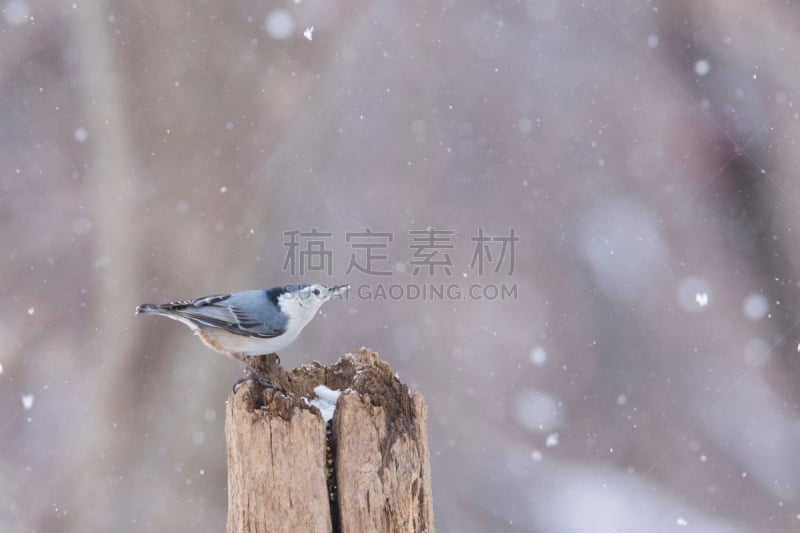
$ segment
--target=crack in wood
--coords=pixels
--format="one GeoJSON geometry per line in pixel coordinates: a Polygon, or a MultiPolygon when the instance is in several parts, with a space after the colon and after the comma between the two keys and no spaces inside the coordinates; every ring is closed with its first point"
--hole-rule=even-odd
{"type": "Polygon", "coordinates": [[[326,477],[330,508],[332,529],[332,533],[341,533],[341,526],[340,511],[338,501],[338,488],[336,474],[336,444],[334,435],[332,429],[332,420],[326,421],[326,465],[327,477],[326,477]]]}

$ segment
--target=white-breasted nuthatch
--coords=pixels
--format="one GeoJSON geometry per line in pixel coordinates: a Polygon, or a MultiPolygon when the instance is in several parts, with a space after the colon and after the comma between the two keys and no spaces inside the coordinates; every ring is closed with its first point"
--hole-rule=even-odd
{"type": "MultiPolygon", "coordinates": [[[[330,288],[319,284],[301,284],[276,287],[265,290],[251,290],[234,293],[207,296],[185,301],[179,301],[163,304],[143,304],[136,307],[136,314],[150,314],[161,315],[185,323],[210,348],[247,364],[247,357],[275,353],[289,346],[316,314],[320,307],[333,296],[348,289],[349,285],[338,285],[330,288]]],[[[249,365],[250,372],[255,372],[249,365]]]]}

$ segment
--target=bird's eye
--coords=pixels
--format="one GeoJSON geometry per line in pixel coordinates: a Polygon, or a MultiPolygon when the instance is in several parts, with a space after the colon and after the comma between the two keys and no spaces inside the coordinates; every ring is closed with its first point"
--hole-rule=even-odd
{"type": "Polygon", "coordinates": [[[319,289],[315,289],[314,288],[313,293],[315,296],[319,296],[320,295],[320,291],[319,289]]]}

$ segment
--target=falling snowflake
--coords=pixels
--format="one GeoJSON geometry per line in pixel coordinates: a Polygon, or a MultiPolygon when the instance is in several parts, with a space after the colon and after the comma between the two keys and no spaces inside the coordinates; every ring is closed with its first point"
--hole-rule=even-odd
{"type": "Polygon", "coordinates": [[[34,395],[32,394],[25,394],[21,395],[21,400],[23,407],[26,411],[31,409],[33,405],[34,401],[34,395]]]}
{"type": "Polygon", "coordinates": [[[286,39],[290,37],[295,27],[295,22],[290,12],[285,9],[276,9],[269,14],[266,20],[265,28],[270,37],[277,39],[286,39]]]}
{"type": "Polygon", "coordinates": [[[548,356],[547,352],[541,347],[535,347],[531,352],[529,356],[531,362],[536,366],[542,366],[546,363],[548,356]]]}
{"type": "Polygon", "coordinates": [[[699,292],[695,294],[695,299],[697,303],[700,307],[705,307],[708,303],[709,297],[708,299],[708,294],[704,292],[699,292]]]}
{"type": "Polygon", "coordinates": [[[694,70],[697,75],[702,77],[708,74],[711,69],[711,65],[709,61],[705,59],[700,59],[695,62],[694,66],[694,70]]]}
{"type": "Polygon", "coordinates": [[[311,26],[306,28],[303,34],[305,38],[309,40],[310,42],[313,38],[313,34],[314,28],[315,27],[311,26]]]}

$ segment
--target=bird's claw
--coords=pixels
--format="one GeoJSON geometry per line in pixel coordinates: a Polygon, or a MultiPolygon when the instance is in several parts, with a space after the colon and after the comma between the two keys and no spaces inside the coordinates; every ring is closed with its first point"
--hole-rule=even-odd
{"type": "Polygon", "coordinates": [[[262,376],[254,369],[248,366],[248,374],[240,378],[234,383],[232,388],[234,393],[235,393],[239,385],[248,381],[254,381],[264,388],[271,388],[278,391],[283,390],[262,376]]]}

